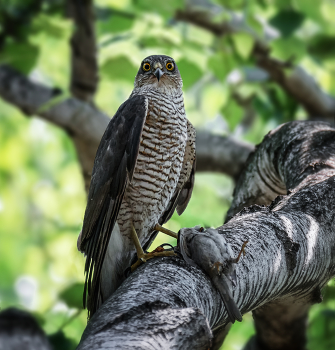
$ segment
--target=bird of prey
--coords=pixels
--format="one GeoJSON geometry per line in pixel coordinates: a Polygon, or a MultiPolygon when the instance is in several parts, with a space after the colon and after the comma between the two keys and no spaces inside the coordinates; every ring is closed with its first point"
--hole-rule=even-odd
{"type": "Polygon", "coordinates": [[[235,285],[236,281],[236,274],[234,264],[238,263],[242,253],[244,254],[244,248],[248,242],[244,242],[240,252],[236,258],[232,258],[232,249],[222,234],[220,234],[217,230],[209,228],[205,230],[202,228],[196,227],[192,228],[181,229],[178,240],[178,246],[181,254],[186,262],[193,266],[199,267],[208,275],[219,292],[222,300],[224,302],[230,322],[234,323],[235,320],[242,321],[242,316],[232,296],[231,287],[235,285]]]}
{"type": "MultiPolygon", "coordinates": [[[[154,55],[143,59],[135,79],[134,88],[129,98],[119,108],[109,124],[102,138],[96,154],[85,213],[82,231],[78,239],[78,249],[86,254],[85,270],[86,276],[84,292],[84,308],[87,304],[89,318],[93,315],[103,302],[117,289],[124,279],[124,272],[137,252],[138,258],[145,262],[150,256],[144,252],[149,246],[158,230],[176,237],[174,233],[161,226],[171,217],[175,209],[180,216],[184,211],[191,197],[194,182],[195,164],[195,130],[186,117],[184,106],[182,87],[182,78],[173,58],[162,55],[154,55]]],[[[154,255],[171,255],[171,252],[161,252],[154,255]]]]}

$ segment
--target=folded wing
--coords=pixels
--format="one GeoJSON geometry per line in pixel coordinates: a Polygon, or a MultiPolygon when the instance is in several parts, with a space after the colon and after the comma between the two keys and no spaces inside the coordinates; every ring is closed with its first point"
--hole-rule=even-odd
{"type": "Polygon", "coordinates": [[[110,122],[102,138],[96,154],[92,175],[87,204],[84,218],[80,250],[86,254],[85,272],[86,276],[83,299],[84,307],[88,306],[89,312],[89,317],[97,310],[100,293],[100,275],[107,248],[120,208],[125,191],[132,178],[136,164],[143,127],[147,113],[148,102],[146,97],[139,95],[129,99],[122,104],[110,122]]]}

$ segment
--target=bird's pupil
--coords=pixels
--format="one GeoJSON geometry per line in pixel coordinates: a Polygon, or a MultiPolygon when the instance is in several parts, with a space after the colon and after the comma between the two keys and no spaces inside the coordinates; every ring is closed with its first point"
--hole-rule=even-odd
{"type": "Polygon", "coordinates": [[[168,68],[171,69],[172,67],[172,65],[170,64],[168,64],[168,68]]]}

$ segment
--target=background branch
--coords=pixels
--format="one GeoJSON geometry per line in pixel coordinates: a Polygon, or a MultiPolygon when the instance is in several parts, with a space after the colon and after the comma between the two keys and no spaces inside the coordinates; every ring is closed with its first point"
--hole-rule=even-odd
{"type": "Polygon", "coordinates": [[[97,52],[94,22],[94,15],[93,0],[70,0],[68,3],[68,15],[73,18],[75,26],[74,32],[70,41],[71,51],[71,80],[70,89],[73,96],[81,100],[89,102],[93,102],[94,95],[97,89],[98,79],[98,73],[97,52]]]}

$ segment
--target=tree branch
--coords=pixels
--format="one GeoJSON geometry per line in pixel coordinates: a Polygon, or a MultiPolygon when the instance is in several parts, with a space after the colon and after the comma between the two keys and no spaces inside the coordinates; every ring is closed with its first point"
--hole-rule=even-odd
{"type": "Polygon", "coordinates": [[[237,180],[243,169],[245,162],[249,155],[254,150],[254,146],[245,142],[241,141],[229,136],[223,136],[215,135],[209,132],[199,130],[197,133],[196,143],[197,157],[197,171],[207,171],[224,173],[232,177],[237,180]]]}
{"type": "MultiPolygon", "coordinates": [[[[320,301],[320,290],[335,273],[335,228],[333,216],[335,205],[333,200],[335,193],[335,130],[323,123],[298,122],[286,124],[269,134],[250,158],[248,168],[253,166],[261,175],[266,170],[274,168],[278,174],[284,174],[285,187],[296,186],[290,195],[277,199],[268,207],[253,206],[241,212],[217,230],[231,246],[236,256],[245,240],[249,240],[245,258],[236,265],[237,283],[233,296],[242,313],[257,309],[256,315],[267,315],[267,320],[272,319],[272,325],[276,329],[287,321],[291,324],[290,312],[277,319],[267,312],[278,305],[280,311],[285,304],[287,310],[292,310],[292,303],[297,304],[295,319],[304,322],[309,305],[320,301]],[[257,168],[259,159],[263,159],[262,168],[257,168]],[[322,165],[316,166],[321,159],[322,165]],[[291,143],[292,135],[296,136],[291,143]]],[[[208,277],[199,269],[188,265],[180,257],[153,259],[138,268],[102,306],[90,321],[77,349],[118,348],[128,349],[135,344],[137,349],[157,349],[163,346],[175,349],[207,349],[212,336],[204,321],[204,316],[208,321],[209,327],[217,332],[228,322],[227,313],[217,291],[208,277]],[[190,322],[196,311],[202,327],[200,332],[196,322],[190,322]],[[198,341],[200,346],[188,346],[187,340],[198,341]],[[176,332],[180,325],[181,333],[176,332]]],[[[264,334],[263,338],[257,340],[257,344],[266,344],[265,349],[304,349],[304,331],[293,337],[293,333],[286,329],[288,336],[284,337],[280,334],[271,338],[271,347],[264,334]]],[[[269,186],[272,172],[268,170],[264,183],[269,186]]],[[[243,174],[238,183],[243,183],[246,178],[243,174]]],[[[212,349],[218,349],[220,343],[216,342],[212,349]]],[[[246,171],[250,177],[256,174],[246,171]]]]}
{"type": "Polygon", "coordinates": [[[97,89],[98,79],[97,47],[96,42],[94,24],[94,15],[93,2],[90,0],[70,0],[68,3],[68,10],[69,14],[74,20],[76,28],[70,41],[71,51],[71,84],[70,89],[73,96],[83,101],[93,102],[94,95],[97,89]]]}
{"type": "Polygon", "coordinates": [[[96,151],[104,131],[108,124],[109,120],[108,116],[98,110],[92,105],[73,98],[69,98],[57,103],[52,103],[53,99],[61,94],[61,90],[49,88],[40,84],[35,83],[9,67],[5,65],[0,65],[0,95],[3,99],[17,107],[27,115],[36,115],[64,129],[70,135],[74,142],[81,165],[85,182],[86,188],[89,186],[92,168],[96,151]]]}
{"type": "Polygon", "coordinates": [[[241,19],[233,16],[232,21],[227,21],[217,22],[212,19],[216,14],[211,11],[190,5],[186,10],[177,10],[175,17],[178,20],[188,22],[207,30],[218,36],[228,35],[237,32],[244,32],[250,35],[254,40],[254,49],[252,53],[256,60],[257,65],[268,73],[272,80],[279,84],[284,90],[301,104],[309,115],[315,118],[321,117],[325,117],[332,122],[335,115],[335,98],[321,90],[311,75],[310,75],[301,67],[297,66],[290,62],[282,62],[270,57],[270,47],[260,38],[258,34],[254,31],[241,19]]]}

